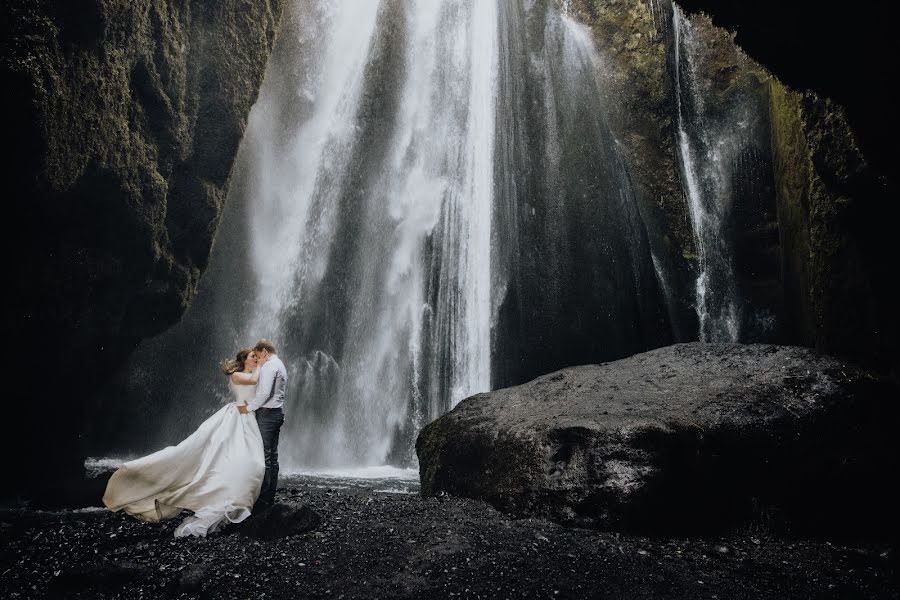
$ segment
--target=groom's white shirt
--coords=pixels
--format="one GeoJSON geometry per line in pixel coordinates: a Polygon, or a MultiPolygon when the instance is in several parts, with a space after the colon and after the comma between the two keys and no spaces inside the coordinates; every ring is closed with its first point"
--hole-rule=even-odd
{"type": "Polygon", "coordinates": [[[271,355],[261,368],[255,398],[247,405],[246,410],[251,412],[261,408],[278,408],[283,406],[286,387],[287,375],[285,366],[277,355],[271,355]]]}

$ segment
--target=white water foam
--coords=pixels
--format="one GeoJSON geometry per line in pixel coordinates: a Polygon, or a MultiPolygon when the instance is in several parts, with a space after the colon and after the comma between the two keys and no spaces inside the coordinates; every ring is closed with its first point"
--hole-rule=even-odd
{"type": "Polygon", "coordinates": [[[105,470],[113,470],[117,469],[125,462],[132,459],[130,458],[108,457],[99,458],[97,457],[87,457],[84,462],[84,466],[88,471],[105,470]]]}
{"type": "Polygon", "coordinates": [[[281,471],[286,475],[314,477],[318,478],[346,480],[348,479],[413,481],[418,482],[419,478],[418,469],[402,468],[386,465],[381,466],[357,467],[322,469],[289,469],[281,471]]]}

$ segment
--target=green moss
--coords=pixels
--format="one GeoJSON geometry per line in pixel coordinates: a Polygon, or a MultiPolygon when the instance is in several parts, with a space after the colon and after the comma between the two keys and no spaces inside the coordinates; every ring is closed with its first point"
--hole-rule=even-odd
{"type": "Polygon", "coordinates": [[[874,350],[890,346],[890,317],[881,306],[862,247],[864,232],[854,220],[862,220],[861,204],[869,203],[884,189],[869,171],[857,147],[841,107],[810,92],[793,92],[775,80],[772,85],[770,107],[778,200],[778,212],[787,316],[798,325],[795,333],[801,341],[827,352],[853,356],[867,363],[874,350]]]}
{"type": "Polygon", "coordinates": [[[657,256],[663,258],[680,280],[680,286],[688,286],[693,267],[683,257],[695,254],[694,239],[681,186],[675,142],[674,105],[674,89],[668,69],[668,50],[666,40],[657,30],[648,4],[640,0],[576,0],[569,5],[576,18],[590,27],[603,65],[600,75],[611,130],[616,137],[631,178],[639,208],[657,256]]]}
{"type": "MultiPolygon", "coordinates": [[[[34,171],[23,175],[23,190],[40,208],[41,231],[66,231],[62,239],[45,241],[56,254],[79,254],[84,247],[102,263],[105,255],[128,265],[119,281],[103,283],[121,290],[117,315],[105,315],[111,327],[146,333],[148,324],[158,329],[176,321],[195,289],[179,289],[180,284],[196,287],[199,275],[159,283],[147,270],[159,260],[182,265],[186,272],[201,272],[205,267],[237,147],[262,78],[282,6],[281,0],[236,6],[232,3],[134,2],[84,2],[77,14],[65,6],[34,0],[17,0],[4,7],[6,37],[3,42],[3,75],[15,81],[20,104],[31,108],[29,139],[34,171]],[[165,290],[174,297],[161,303],[176,308],[171,314],[144,314],[127,308],[130,297],[143,304],[151,290],[165,290]],[[142,232],[122,240],[98,229],[112,213],[142,232]],[[176,207],[191,206],[195,189],[207,190],[213,211],[196,215],[176,207]],[[197,226],[196,219],[207,219],[207,225],[197,226]]],[[[77,274],[80,262],[46,264],[48,281],[58,280],[55,269],[65,269],[77,274]]],[[[74,290],[44,290],[44,294],[65,296],[74,290]]],[[[103,307],[82,307],[90,313],[103,307]]]]}
{"type": "Polygon", "coordinates": [[[821,187],[813,180],[813,171],[803,126],[800,95],[790,91],[774,79],[770,87],[770,116],[772,145],[781,254],[781,275],[785,291],[785,304],[786,316],[800,342],[809,345],[815,344],[815,333],[821,321],[821,315],[816,315],[816,295],[811,293],[811,283],[814,273],[819,270],[818,257],[811,255],[809,203],[812,195],[814,202],[820,202],[821,187]]]}
{"type": "MultiPolygon", "coordinates": [[[[866,255],[865,219],[878,219],[878,214],[865,215],[866,207],[890,203],[888,188],[867,167],[839,105],[810,93],[797,93],[786,88],[764,67],[749,58],[735,43],[735,34],[715,27],[706,15],[690,17],[697,44],[701,91],[709,118],[729,114],[749,97],[768,98],[770,127],[776,194],[776,217],[770,225],[778,228],[778,242],[772,249],[780,258],[780,281],[775,283],[783,299],[783,341],[813,345],[822,350],[862,357],[870,356],[873,349],[897,356],[897,343],[888,339],[898,328],[873,273],[872,261],[882,259],[866,255]]],[[[681,273],[679,296],[686,297],[698,257],[681,186],[675,142],[675,101],[670,61],[671,31],[657,31],[648,3],[638,0],[575,0],[567,4],[576,19],[590,26],[603,63],[603,85],[612,127],[625,159],[651,239],[673,262],[668,266],[681,273]]]]}

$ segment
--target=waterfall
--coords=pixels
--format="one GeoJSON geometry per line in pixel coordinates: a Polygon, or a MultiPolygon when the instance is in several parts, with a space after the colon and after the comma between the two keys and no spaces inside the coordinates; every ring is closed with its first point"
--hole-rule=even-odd
{"type": "Polygon", "coordinates": [[[650,12],[654,28],[658,32],[662,31],[667,24],[668,20],[666,17],[666,11],[664,6],[660,6],[660,0],[647,0],[648,8],[650,12]]]}
{"type": "Polygon", "coordinates": [[[690,22],[677,5],[673,5],[673,21],[675,64],[675,87],[678,128],[678,146],[682,178],[698,254],[698,274],[695,285],[696,295],[695,306],[699,324],[700,341],[723,342],[739,341],[742,305],[738,297],[733,261],[734,253],[727,229],[731,211],[730,171],[729,153],[736,145],[735,137],[742,135],[739,127],[731,131],[714,127],[703,121],[703,97],[697,88],[695,44],[690,22]]]}
{"type": "MultiPolygon", "coordinates": [[[[491,221],[497,20],[495,4],[465,0],[366,3],[336,1],[320,16],[312,52],[319,60],[308,68],[270,71],[247,130],[255,149],[252,172],[258,175],[249,217],[259,305],[246,335],[262,332],[283,344],[296,387],[286,411],[284,461],[294,463],[326,465],[375,464],[410,459],[413,432],[463,398],[490,388],[491,221]],[[298,97],[309,105],[307,118],[284,122],[274,116],[288,113],[298,97]],[[278,140],[286,134],[292,139],[285,145],[278,140]]],[[[300,2],[304,19],[319,7],[300,2]]]]}
{"type": "Polygon", "coordinates": [[[733,68],[747,59],[733,46],[716,46],[715,38],[701,38],[691,20],[674,4],[672,22],[677,128],[677,147],[683,186],[696,243],[698,271],[695,286],[695,307],[699,323],[699,340],[715,342],[767,341],[774,337],[778,267],[772,260],[771,239],[778,236],[774,222],[774,189],[769,132],[767,83],[749,70],[741,71],[733,68]],[[727,58],[730,70],[726,71],[720,66],[727,58]]]}
{"type": "Polygon", "coordinates": [[[414,465],[414,441],[420,428],[468,396],[521,382],[564,366],[611,360],[672,341],[664,294],[627,165],[608,123],[602,64],[589,31],[548,0],[495,3],[478,0],[293,1],[289,5],[232,174],[229,198],[197,299],[178,327],[142,344],[129,364],[129,389],[146,404],[163,397],[167,409],[150,412],[146,429],[157,433],[146,446],[175,442],[191,431],[224,391],[222,375],[215,372],[216,361],[263,336],[272,339],[288,369],[289,381],[280,451],[285,468],[414,465]],[[188,359],[173,365],[166,358],[175,353],[188,359]]]}
{"type": "Polygon", "coordinates": [[[498,77],[497,182],[495,248],[499,294],[493,357],[495,385],[510,385],[565,366],[613,359],[670,342],[671,336],[665,304],[657,279],[645,226],[637,207],[629,173],[607,119],[609,98],[603,86],[604,65],[588,28],[557,10],[551,2],[509,2],[500,4],[500,60],[498,77]]]}
{"type": "MultiPolygon", "coordinates": [[[[461,164],[453,167],[455,181],[448,193],[442,218],[442,267],[449,265],[450,271],[439,287],[437,309],[439,319],[446,319],[453,359],[453,368],[450,389],[450,406],[473,393],[487,390],[490,385],[490,329],[491,283],[490,268],[491,220],[493,196],[493,158],[494,144],[497,7],[493,3],[473,2],[468,23],[451,35],[458,38],[468,37],[470,47],[455,71],[467,77],[469,90],[466,100],[467,117],[458,148],[461,164]]],[[[431,138],[431,148],[437,161],[446,150],[439,138],[435,140],[432,126],[420,130],[431,138]]],[[[436,98],[451,91],[432,79],[432,93],[436,98]]],[[[427,35],[436,35],[438,31],[434,30],[427,35]]],[[[454,88],[459,84],[451,82],[450,87],[454,88]]]]}

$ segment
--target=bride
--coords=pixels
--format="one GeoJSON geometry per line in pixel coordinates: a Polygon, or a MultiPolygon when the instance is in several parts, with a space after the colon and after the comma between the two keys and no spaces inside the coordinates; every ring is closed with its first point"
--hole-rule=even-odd
{"type": "Polygon", "coordinates": [[[173,518],[186,509],[194,512],[176,528],[175,536],[205,536],[227,522],[237,523],[247,519],[259,494],[265,470],[262,438],[254,414],[241,414],[236,406],[246,404],[254,398],[258,376],[258,357],[252,349],[241,349],[234,359],[222,362],[222,370],[228,377],[235,401],[226,405],[202,423],[196,431],[176,446],[170,446],[147,456],[125,463],[111,476],[102,501],[113,513],[121,510],[145,522],[157,522],[173,518]]]}

